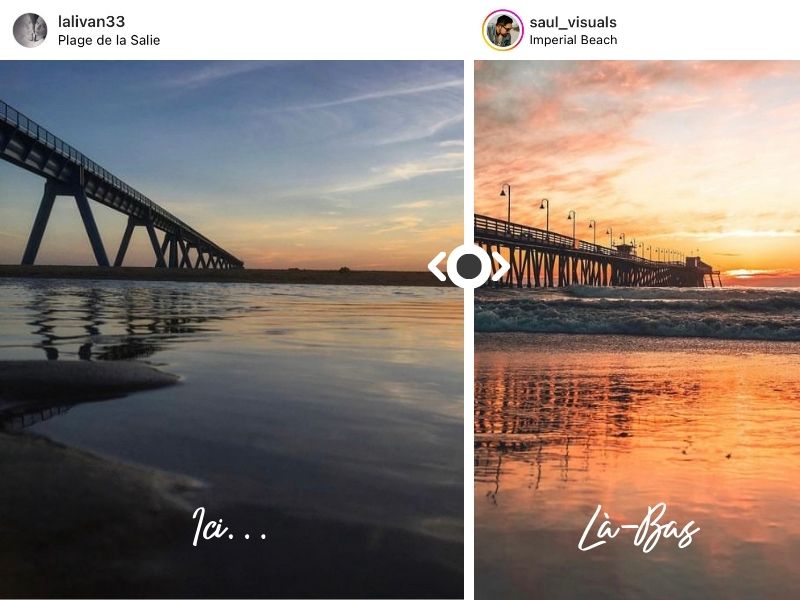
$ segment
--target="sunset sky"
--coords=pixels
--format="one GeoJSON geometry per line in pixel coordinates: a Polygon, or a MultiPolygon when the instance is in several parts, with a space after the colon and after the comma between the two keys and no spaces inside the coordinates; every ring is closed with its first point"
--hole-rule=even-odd
{"type": "Polygon", "coordinates": [[[742,285],[800,285],[800,62],[622,62],[487,61],[475,63],[475,143],[476,211],[500,218],[506,217],[506,199],[499,196],[502,183],[512,184],[512,220],[544,228],[545,211],[539,210],[540,198],[549,197],[551,230],[571,234],[568,210],[577,211],[577,236],[591,241],[590,218],[598,221],[597,243],[609,244],[608,227],[612,227],[618,242],[621,232],[648,246],[674,249],[692,255],[697,248],[703,260],[722,270],[724,283],[742,285]]]}
{"type": "MultiPolygon", "coordinates": [[[[1,61],[2,99],[54,133],[244,261],[248,267],[284,268],[288,267],[423,270],[432,256],[463,241],[463,65],[459,62],[26,62],[1,61]]],[[[43,180],[0,160],[0,263],[19,263],[42,194],[43,180]]],[[[93,255],[73,200],[57,201],[36,263],[44,264],[93,264],[93,255]]],[[[92,202],[107,253],[113,261],[126,221],[121,214],[92,202]]],[[[154,259],[145,232],[137,229],[125,264],[151,265],[154,259]]]]}

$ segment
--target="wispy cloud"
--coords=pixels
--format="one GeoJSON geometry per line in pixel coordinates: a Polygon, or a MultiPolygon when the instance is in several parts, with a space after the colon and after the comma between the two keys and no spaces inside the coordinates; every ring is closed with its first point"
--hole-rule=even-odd
{"type": "Polygon", "coordinates": [[[216,83],[222,80],[244,74],[268,68],[270,63],[256,61],[238,62],[223,61],[195,66],[190,62],[186,62],[188,66],[184,72],[173,75],[169,77],[165,77],[159,82],[162,87],[176,89],[188,89],[192,90],[216,83]]]}
{"type": "Polygon", "coordinates": [[[405,162],[373,169],[373,174],[368,177],[337,184],[326,190],[329,194],[341,194],[366,191],[434,174],[453,172],[463,172],[463,153],[447,153],[431,157],[424,161],[417,161],[405,162]]]}
{"type": "Polygon", "coordinates": [[[442,81],[419,86],[401,87],[394,88],[380,89],[333,100],[286,107],[276,110],[306,110],[328,108],[382,99],[421,94],[439,91],[447,89],[463,87],[463,79],[449,79],[451,80],[442,81]]]}

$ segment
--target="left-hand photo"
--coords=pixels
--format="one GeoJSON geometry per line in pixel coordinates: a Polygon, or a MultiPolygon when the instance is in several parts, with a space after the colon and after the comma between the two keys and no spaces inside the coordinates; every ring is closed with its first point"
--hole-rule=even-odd
{"type": "Polygon", "coordinates": [[[431,255],[463,242],[464,114],[463,62],[0,61],[0,480],[0,596],[11,597],[458,597],[464,596],[463,292],[426,271],[431,255]]]}

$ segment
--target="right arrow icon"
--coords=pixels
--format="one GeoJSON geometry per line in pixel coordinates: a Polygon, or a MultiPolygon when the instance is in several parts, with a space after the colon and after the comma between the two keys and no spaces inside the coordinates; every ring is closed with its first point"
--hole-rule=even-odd
{"type": "Polygon", "coordinates": [[[499,263],[500,267],[498,271],[491,277],[492,281],[498,281],[501,277],[507,273],[510,268],[510,264],[502,255],[495,251],[492,254],[493,258],[499,263]]]}

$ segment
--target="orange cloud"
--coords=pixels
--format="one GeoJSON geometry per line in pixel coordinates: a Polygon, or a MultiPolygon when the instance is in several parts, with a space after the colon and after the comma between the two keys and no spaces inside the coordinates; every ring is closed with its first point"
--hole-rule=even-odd
{"type": "MultiPolygon", "coordinates": [[[[551,229],[565,231],[567,210],[579,211],[579,231],[591,217],[618,231],[686,252],[697,243],[694,232],[753,230],[756,235],[785,228],[786,219],[795,215],[796,160],[800,142],[786,134],[786,120],[800,112],[800,66],[789,62],[732,61],[710,62],[641,62],[619,61],[554,62],[486,61],[475,72],[475,211],[504,217],[508,205],[498,194],[503,183],[512,184],[512,220],[543,226],[544,217],[538,203],[543,196],[551,199],[551,229]],[[753,218],[753,208],[767,209],[765,215],[753,218]]],[[[712,240],[702,242],[700,250],[710,256],[720,244],[712,240]]],[[[736,268],[736,258],[728,257],[724,268],[736,268]]]]}

